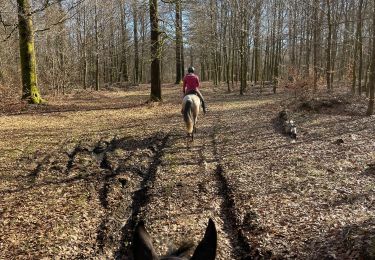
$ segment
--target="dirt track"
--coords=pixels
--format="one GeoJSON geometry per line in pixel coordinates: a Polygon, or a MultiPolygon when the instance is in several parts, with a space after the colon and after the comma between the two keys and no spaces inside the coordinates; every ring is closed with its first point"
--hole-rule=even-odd
{"type": "Polygon", "coordinates": [[[179,109],[178,89],[170,86],[164,89],[165,102],[160,105],[142,105],[141,101],[147,97],[148,89],[135,90],[124,93],[105,93],[104,103],[92,107],[90,98],[79,103],[75,112],[64,108],[62,101],[55,101],[52,112],[45,108],[31,114],[13,115],[0,118],[1,154],[0,221],[0,258],[65,258],[128,259],[132,231],[138,219],[144,219],[160,255],[188,240],[196,242],[201,239],[209,217],[214,218],[219,234],[218,259],[284,258],[317,259],[321,257],[356,258],[370,255],[375,242],[374,197],[374,174],[369,166],[375,159],[371,136],[374,130],[374,119],[341,115],[327,115],[296,112],[296,120],[300,130],[299,138],[295,144],[278,132],[273,123],[285,94],[258,97],[227,94],[222,90],[204,89],[211,110],[208,115],[200,118],[197,138],[193,144],[186,141],[179,109]],[[333,144],[339,137],[345,142],[341,145],[333,144]],[[110,102],[113,94],[116,102],[110,102]]]}

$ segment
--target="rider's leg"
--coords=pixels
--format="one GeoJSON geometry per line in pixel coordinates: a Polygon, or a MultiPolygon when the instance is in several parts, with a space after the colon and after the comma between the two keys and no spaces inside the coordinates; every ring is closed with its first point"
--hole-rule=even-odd
{"type": "Polygon", "coordinates": [[[198,90],[196,90],[196,93],[197,95],[200,99],[202,104],[203,112],[206,113],[206,107],[204,99],[200,91],[198,90]]]}

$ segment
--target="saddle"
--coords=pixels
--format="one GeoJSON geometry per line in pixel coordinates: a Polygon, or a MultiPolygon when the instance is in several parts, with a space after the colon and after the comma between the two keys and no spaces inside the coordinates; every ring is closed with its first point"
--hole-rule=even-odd
{"type": "Polygon", "coordinates": [[[198,95],[196,91],[194,90],[188,92],[184,95],[187,96],[185,95],[189,95],[193,94],[197,96],[198,95]]]}

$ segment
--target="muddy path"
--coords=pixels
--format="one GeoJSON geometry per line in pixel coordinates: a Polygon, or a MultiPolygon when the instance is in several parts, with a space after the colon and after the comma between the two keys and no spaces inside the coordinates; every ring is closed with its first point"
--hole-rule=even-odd
{"type": "Polygon", "coordinates": [[[366,256],[375,235],[374,220],[374,191],[371,163],[375,160],[370,132],[374,130],[374,118],[355,117],[344,115],[319,115],[296,111],[294,115],[299,127],[299,137],[294,144],[274,127],[274,120],[287,94],[240,96],[206,86],[205,94],[211,112],[199,118],[198,133],[194,142],[188,141],[184,133],[177,88],[169,85],[164,90],[165,101],[160,104],[145,104],[140,101],[148,95],[148,88],[138,89],[130,92],[102,93],[104,104],[97,103],[102,99],[96,99],[94,108],[88,98],[83,105],[78,97],[78,109],[69,110],[67,104],[57,102],[49,112],[24,112],[0,118],[0,197],[0,259],[38,259],[43,258],[82,259],[131,259],[131,237],[137,221],[144,219],[158,255],[162,255],[186,242],[197,243],[202,237],[209,218],[214,219],[219,235],[217,259],[265,259],[274,258],[297,259],[318,259],[334,255],[340,258],[366,256]],[[112,94],[118,107],[111,109],[112,94]],[[334,144],[337,139],[342,139],[341,145],[334,144]]]}

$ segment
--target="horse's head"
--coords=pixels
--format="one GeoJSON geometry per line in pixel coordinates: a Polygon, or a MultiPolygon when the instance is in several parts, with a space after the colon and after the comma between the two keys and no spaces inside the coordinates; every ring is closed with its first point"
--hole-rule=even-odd
{"type": "MultiPolygon", "coordinates": [[[[138,223],[135,231],[133,239],[133,252],[134,260],[176,260],[183,259],[181,256],[188,251],[191,247],[183,247],[178,250],[174,253],[169,256],[159,258],[156,254],[152,244],[150,236],[146,230],[143,221],[138,223]]],[[[210,218],[203,238],[198,245],[193,255],[190,259],[193,260],[214,260],[216,256],[217,238],[217,234],[215,224],[210,218]]]]}

